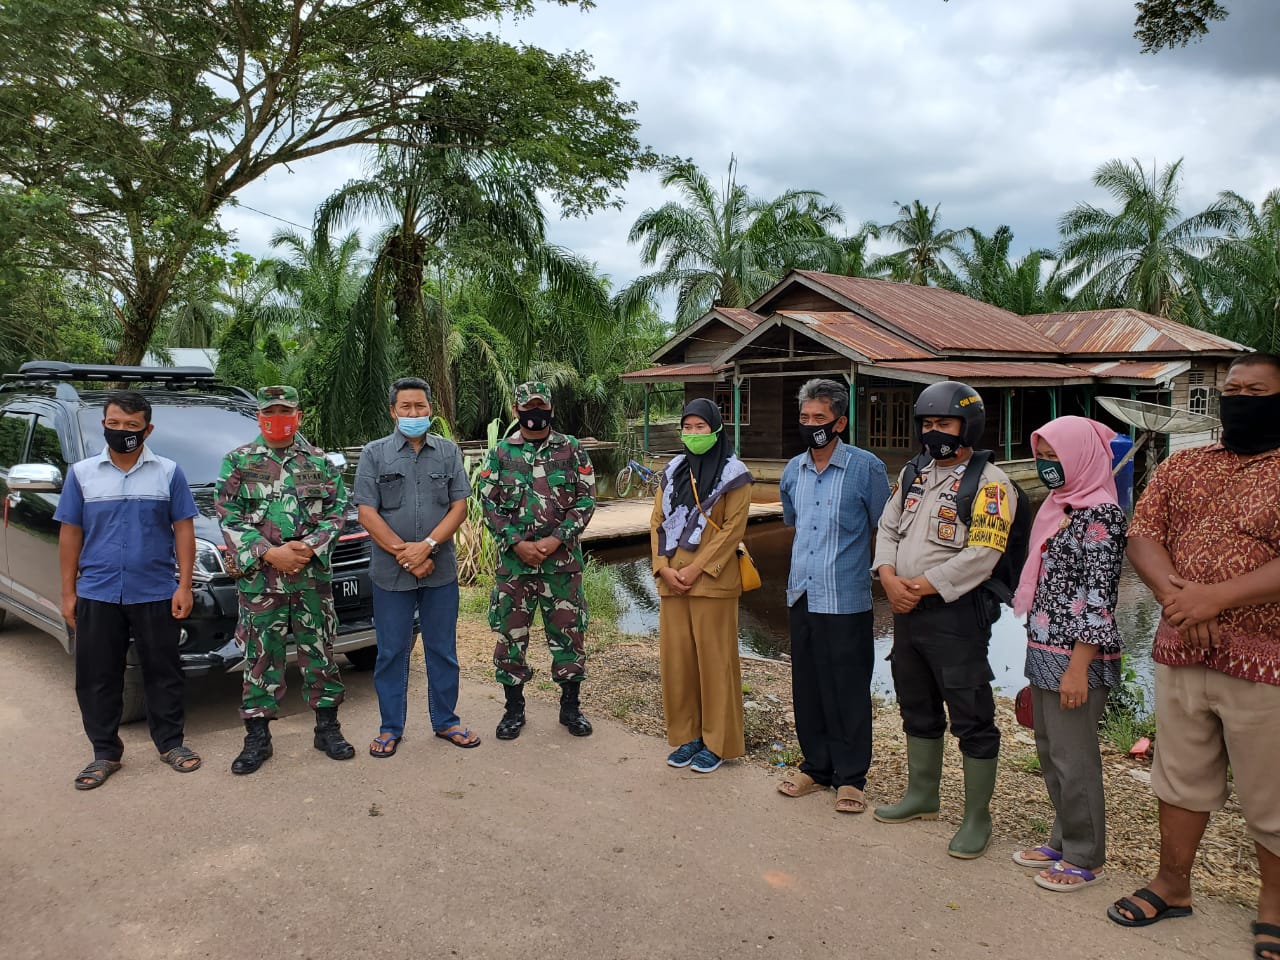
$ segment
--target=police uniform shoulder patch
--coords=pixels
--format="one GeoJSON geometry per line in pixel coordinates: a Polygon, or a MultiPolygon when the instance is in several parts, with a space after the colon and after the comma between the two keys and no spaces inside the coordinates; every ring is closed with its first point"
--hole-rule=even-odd
{"type": "Polygon", "coordinates": [[[939,539],[946,541],[954,541],[957,529],[955,523],[951,522],[940,522],[938,526],[938,533],[939,539]]]}
{"type": "Polygon", "coordinates": [[[1007,547],[1012,521],[1012,509],[1008,494],[1001,483],[991,482],[984,485],[977,495],[968,533],[967,546],[983,546],[1003,552],[1007,547]]]}

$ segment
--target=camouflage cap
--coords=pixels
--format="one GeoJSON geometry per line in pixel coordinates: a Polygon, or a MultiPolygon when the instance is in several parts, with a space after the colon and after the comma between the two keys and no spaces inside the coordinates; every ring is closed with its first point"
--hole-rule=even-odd
{"type": "Polygon", "coordinates": [[[514,394],[514,401],[517,406],[523,406],[535,399],[540,399],[548,405],[552,406],[552,394],[549,385],[541,381],[529,381],[516,386],[514,394]]]}
{"type": "Polygon", "coordinates": [[[276,385],[259,388],[257,392],[257,406],[260,411],[277,404],[289,406],[295,408],[299,408],[299,400],[296,388],[286,385],[276,385]]]}

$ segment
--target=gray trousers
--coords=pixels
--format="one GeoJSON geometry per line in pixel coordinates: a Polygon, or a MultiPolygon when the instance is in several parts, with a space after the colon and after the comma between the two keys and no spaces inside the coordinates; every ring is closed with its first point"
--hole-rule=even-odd
{"type": "Polygon", "coordinates": [[[1069,710],[1061,709],[1059,693],[1032,685],[1036,745],[1042,773],[1055,814],[1049,846],[1063,853],[1064,861],[1093,871],[1105,864],[1105,806],[1098,729],[1110,688],[1090,688],[1086,705],[1069,710]]]}

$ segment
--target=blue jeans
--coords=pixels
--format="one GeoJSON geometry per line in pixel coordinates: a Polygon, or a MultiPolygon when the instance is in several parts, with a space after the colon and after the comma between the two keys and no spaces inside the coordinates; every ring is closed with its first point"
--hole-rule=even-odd
{"type": "Polygon", "coordinates": [[[406,719],[410,653],[414,642],[413,619],[416,608],[422,636],[428,687],[428,707],[433,731],[438,732],[459,724],[456,708],[459,690],[459,666],[456,653],[456,628],[459,605],[459,590],[456,581],[436,587],[424,587],[403,591],[388,591],[373,585],[374,619],[377,637],[378,653],[374,674],[374,684],[381,710],[381,732],[398,737],[403,735],[406,719]]]}

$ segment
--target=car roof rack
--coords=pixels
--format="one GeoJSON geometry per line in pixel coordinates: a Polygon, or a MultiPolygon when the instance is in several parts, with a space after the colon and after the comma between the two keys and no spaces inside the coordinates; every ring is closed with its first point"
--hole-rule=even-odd
{"type": "Polygon", "coordinates": [[[190,387],[217,388],[231,391],[243,398],[253,399],[255,395],[241,387],[223,384],[210,368],[198,366],[172,367],[152,367],[98,364],[81,364],[50,360],[31,360],[22,364],[16,373],[5,375],[5,387],[12,389],[18,385],[57,384],[56,394],[62,399],[75,399],[79,396],[69,386],[69,382],[118,382],[162,385],[168,389],[177,390],[190,387]]]}

